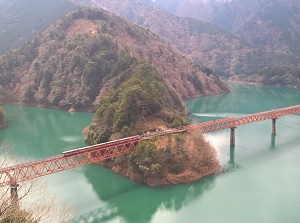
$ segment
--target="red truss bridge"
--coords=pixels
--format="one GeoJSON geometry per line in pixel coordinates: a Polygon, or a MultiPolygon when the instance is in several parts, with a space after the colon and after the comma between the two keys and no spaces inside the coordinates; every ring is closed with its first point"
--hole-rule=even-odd
{"type": "Polygon", "coordinates": [[[199,123],[161,131],[147,134],[142,136],[138,135],[117,140],[67,151],[63,152],[59,155],[40,160],[0,169],[0,187],[7,185],[16,185],[21,182],[47,175],[88,164],[95,163],[122,155],[131,153],[140,141],[151,138],[155,136],[160,136],[177,133],[186,132],[194,130],[198,130],[202,133],[206,133],[223,129],[231,128],[230,144],[234,146],[234,129],[239,126],[261,121],[272,119],[272,134],[276,134],[276,119],[283,116],[300,113],[300,105],[295,106],[258,113],[236,118],[233,117],[199,123]]]}

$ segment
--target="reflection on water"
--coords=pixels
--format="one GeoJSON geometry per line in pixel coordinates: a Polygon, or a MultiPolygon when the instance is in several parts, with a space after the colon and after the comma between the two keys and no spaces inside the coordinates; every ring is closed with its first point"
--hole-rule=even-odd
{"type": "Polygon", "coordinates": [[[134,222],[138,223],[143,222],[150,222],[155,213],[161,208],[165,209],[172,212],[176,212],[183,208],[186,205],[196,199],[199,199],[204,192],[214,187],[214,177],[209,177],[197,183],[177,186],[169,186],[161,188],[150,188],[142,184],[135,183],[111,172],[110,170],[94,166],[89,166],[84,173],[87,179],[91,184],[98,197],[103,201],[110,204],[82,215],[76,218],[74,222],[79,222],[84,219],[95,219],[88,222],[102,222],[103,219],[109,220],[118,219],[122,219],[122,222],[134,222]],[[105,211],[101,214],[99,213],[105,211]]]}
{"type": "Polygon", "coordinates": [[[100,208],[81,215],[76,217],[72,222],[76,223],[80,223],[91,222],[89,223],[98,222],[106,222],[113,219],[118,217],[118,212],[116,208],[111,205],[107,205],[105,206],[100,208]]]}
{"type": "Polygon", "coordinates": [[[235,165],[233,164],[235,164],[234,155],[235,150],[235,146],[230,146],[230,157],[229,164],[235,165]]]}
{"type": "Polygon", "coordinates": [[[274,149],[275,147],[275,143],[276,135],[272,134],[271,135],[271,149],[274,149]]]}

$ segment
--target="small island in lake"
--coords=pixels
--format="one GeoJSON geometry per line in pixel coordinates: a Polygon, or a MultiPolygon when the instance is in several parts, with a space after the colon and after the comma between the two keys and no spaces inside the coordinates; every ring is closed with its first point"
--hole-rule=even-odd
{"type": "MultiPolygon", "coordinates": [[[[136,61],[128,69],[122,82],[116,82],[115,87],[112,91],[108,91],[103,98],[91,124],[85,131],[86,137],[85,142],[90,145],[135,135],[146,135],[154,131],[156,132],[170,128],[174,128],[189,124],[189,122],[186,117],[186,109],[182,101],[175,92],[175,91],[168,86],[160,75],[146,62],[140,63],[136,61]]],[[[125,176],[133,180],[144,183],[150,186],[158,186],[170,184],[186,183],[198,180],[206,176],[216,173],[219,169],[219,163],[217,159],[215,150],[204,138],[199,132],[185,132],[156,137],[140,141],[134,151],[130,155],[125,155],[112,159],[106,160],[100,164],[110,168],[115,172],[125,176]]]]}
{"type": "Polygon", "coordinates": [[[191,133],[180,133],[173,135],[169,135],[140,142],[133,152],[129,155],[123,155],[115,159],[102,162],[101,164],[112,169],[115,172],[125,176],[135,181],[144,183],[150,186],[159,186],[172,184],[187,183],[195,181],[207,176],[215,174],[219,169],[219,163],[216,157],[215,149],[205,140],[201,134],[197,132],[191,133]]]}

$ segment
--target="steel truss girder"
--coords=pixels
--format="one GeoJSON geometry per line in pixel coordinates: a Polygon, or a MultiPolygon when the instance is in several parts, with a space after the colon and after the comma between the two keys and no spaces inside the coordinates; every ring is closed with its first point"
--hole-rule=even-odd
{"type": "Polygon", "coordinates": [[[181,127],[177,129],[171,129],[145,136],[144,138],[136,137],[132,141],[132,138],[126,138],[113,142],[109,142],[105,145],[101,144],[90,147],[72,150],[72,152],[32,162],[0,169],[0,187],[2,186],[19,183],[24,181],[54,173],[92,163],[96,163],[107,159],[117,157],[124,154],[129,154],[141,140],[153,137],[183,132],[193,130],[199,130],[202,134],[227,128],[234,128],[243,125],[266,120],[269,119],[275,119],[282,116],[293,114],[300,113],[300,105],[258,113],[236,118],[225,118],[217,120],[199,123],[181,127]]]}
{"type": "Polygon", "coordinates": [[[279,109],[269,111],[265,112],[257,113],[241,117],[235,118],[225,118],[217,120],[209,121],[190,125],[182,127],[182,129],[184,129],[188,131],[191,130],[198,130],[202,133],[206,133],[223,129],[228,128],[234,128],[238,126],[244,125],[252,123],[266,120],[271,119],[276,119],[283,116],[300,113],[300,106],[294,106],[290,107],[279,109]]]}
{"type": "Polygon", "coordinates": [[[117,157],[121,155],[130,153],[138,143],[141,140],[134,140],[136,141],[123,142],[119,144],[112,146],[96,148],[98,147],[96,145],[93,150],[87,151],[78,150],[77,154],[75,150],[71,155],[61,155],[41,160],[31,162],[6,168],[0,170],[0,187],[2,186],[19,183],[25,181],[39,177],[54,173],[84,165],[92,163],[96,163],[107,159],[117,157]]]}

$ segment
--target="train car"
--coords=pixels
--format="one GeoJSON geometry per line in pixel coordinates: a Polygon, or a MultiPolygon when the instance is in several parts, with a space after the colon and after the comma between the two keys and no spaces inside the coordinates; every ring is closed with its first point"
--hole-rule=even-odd
{"type": "Polygon", "coordinates": [[[97,144],[90,146],[80,148],[76,149],[74,149],[62,152],[63,155],[66,156],[76,155],[82,153],[91,151],[109,147],[119,145],[123,143],[130,142],[135,142],[140,140],[141,138],[141,136],[137,135],[135,136],[133,136],[120,139],[116,140],[109,141],[104,143],[97,144]]]}

